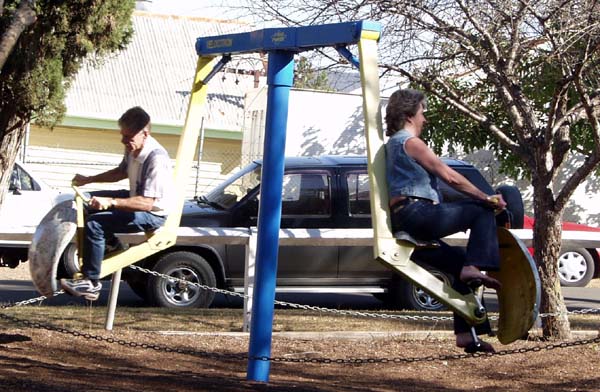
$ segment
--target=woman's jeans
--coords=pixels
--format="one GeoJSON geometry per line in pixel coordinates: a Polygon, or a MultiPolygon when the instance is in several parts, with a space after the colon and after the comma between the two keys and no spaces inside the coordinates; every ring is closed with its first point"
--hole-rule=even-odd
{"type": "MultiPolygon", "coordinates": [[[[86,217],[85,228],[82,273],[89,279],[95,280],[99,279],[101,270],[101,265],[104,255],[106,242],[113,243],[117,240],[113,233],[130,233],[155,230],[163,225],[166,219],[165,217],[155,215],[148,212],[129,212],[117,210],[100,211],[89,209],[86,217]]],[[[90,192],[92,196],[125,198],[129,197],[129,191],[100,191],[96,192],[90,192]]]]}
{"type": "MultiPolygon", "coordinates": [[[[466,265],[471,265],[483,270],[499,270],[499,251],[497,235],[497,227],[493,210],[484,203],[474,200],[464,200],[455,202],[435,204],[425,201],[416,201],[392,213],[392,227],[394,231],[405,231],[415,238],[423,240],[438,240],[446,236],[462,231],[470,230],[469,238],[466,249],[459,247],[452,247],[440,240],[440,248],[433,248],[417,249],[410,258],[416,261],[425,263],[449,274],[454,278],[452,287],[463,295],[471,291],[459,278],[462,267],[466,265]]],[[[470,327],[465,320],[455,314],[454,321],[454,329],[456,333],[469,331],[470,327]]],[[[476,328],[478,334],[490,332],[489,322],[485,322],[476,328]]]]}

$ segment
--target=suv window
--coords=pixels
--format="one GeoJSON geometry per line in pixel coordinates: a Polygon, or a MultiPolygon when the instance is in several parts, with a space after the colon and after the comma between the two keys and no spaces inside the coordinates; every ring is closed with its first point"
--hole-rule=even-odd
{"type": "MultiPolygon", "coordinates": [[[[370,191],[368,174],[364,172],[349,172],[346,176],[348,195],[349,214],[352,216],[370,216],[370,191]]],[[[472,167],[464,166],[452,167],[468,179],[471,183],[484,192],[490,194],[495,193],[480,172],[472,167]]],[[[468,199],[469,197],[457,191],[442,181],[438,181],[438,189],[443,201],[449,202],[468,199]]]]}
{"type": "Polygon", "coordinates": [[[282,202],[282,215],[331,215],[331,210],[330,183],[330,178],[327,174],[315,173],[293,173],[284,175],[283,181],[282,202]]]}
{"type": "Polygon", "coordinates": [[[346,184],[347,182],[349,212],[351,216],[359,216],[363,215],[366,216],[370,215],[370,201],[369,194],[370,194],[368,173],[348,173],[346,177],[346,184]]]}

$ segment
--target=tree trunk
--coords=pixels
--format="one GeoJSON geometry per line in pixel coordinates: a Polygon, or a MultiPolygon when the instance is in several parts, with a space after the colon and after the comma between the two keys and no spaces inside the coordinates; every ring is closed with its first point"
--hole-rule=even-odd
{"type": "Polygon", "coordinates": [[[8,187],[14,163],[20,148],[26,129],[26,122],[16,118],[9,122],[15,128],[11,131],[3,135],[0,141],[0,206],[1,206],[8,191],[8,187]]]}
{"type": "Polygon", "coordinates": [[[14,14],[11,23],[3,33],[0,43],[0,71],[4,66],[4,65],[20,36],[26,28],[35,22],[37,18],[35,12],[32,8],[33,0],[22,0],[14,14]]]}
{"type": "Polygon", "coordinates": [[[567,311],[561,289],[558,273],[558,258],[560,250],[562,228],[561,227],[561,214],[554,211],[553,197],[550,191],[538,193],[534,191],[535,195],[535,225],[533,235],[533,243],[535,250],[535,258],[542,283],[541,304],[541,313],[551,314],[555,315],[542,318],[543,337],[561,340],[570,339],[570,325],[567,315],[567,311]]]}

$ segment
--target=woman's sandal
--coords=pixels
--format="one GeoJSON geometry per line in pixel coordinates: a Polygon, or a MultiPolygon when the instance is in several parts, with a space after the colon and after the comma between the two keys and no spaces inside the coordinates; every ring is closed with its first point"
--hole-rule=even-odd
{"type": "Polygon", "coordinates": [[[479,352],[489,353],[493,353],[496,351],[495,350],[492,345],[484,341],[480,340],[476,341],[472,341],[464,347],[464,351],[469,354],[473,354],[479,352]]]}
{"type": "Polygon", "coordinates": [[[472,272],[464,273],[462,270],[458,278],[469,287],[473,289],[477,288],[482,285],[488,288],[491,288],[497,290],[501,289],[501,283],[497,280],[489,276],[484,274],[477,270],[476,272],[472,272]]]}

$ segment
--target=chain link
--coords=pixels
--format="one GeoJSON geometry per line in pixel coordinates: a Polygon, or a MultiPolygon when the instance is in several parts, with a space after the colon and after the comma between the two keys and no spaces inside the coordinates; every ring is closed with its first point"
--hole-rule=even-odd
{"type": "MultiPolygon", "coordinates": [[[[377,318],[386,319],[415,320],[438,321],[448,321],[453,320],[453,317],[445,316],[424,316],[408,315],[388,314],[334,309],[323,307],[307,305],[275,300],[274,304],[297,309],[308,310],[350,316],[377,318]]],[[[156,272],[145,268],[130,264],[130,268],[161,278],[166,279],[172,282],[176,282],[186,284],[195,287],[221,294],[233,296],[245,299],[250,297],[242,293],[238,293],[209,286],[198,283],[192,282],[156,272]]]]}
{"type": "Polygon", "coordinates": [[[527,348],[523,347],[514,349],[483,353],[465,354],[467,353],[419,357],[405,357],[383,358],[338,358],[334,359],[328,358],[298,358],[276,357],[259,357],[254,359],[276,362],[308,363],[329,364],[365,364],[410,363],[440,361],[454,360],[470,358],[503,356],[533,352],[547,351],[560,348],[566,348],[586,345],[596,343],[600,343],[600,336],[596,338],[557,343],[553,343],[542,346],[536,346],[527,348]]]}
{"type": "MultiPolygon", "coordinates": [[[[481,357],[503,356],[563,348],[573,347],[596,343],[600,343],[600,337],[567,342],[556,343],[526,348],[519,348],[508,350],[503,350],[491,353],[456,354],[420,357],[409,357],[379,358],[375,357],[361,358],[328,358],[322,357],[312,358],[266,357],[250,357],[246,355],[221,353],[173,347],[151,343],[143,343],[78,331],[49,324],[27,320],[0,313],[0,318],[18,324],[31,328],[40,329],[66,334],[86,339],[129,347],[147,349],[164,352],[182,354],[211,359],[223,359],[245,361],[249,359],[285,363],[345,364],[385,364],[392,363],[396,364],[454,360],[481,357]]],[[[13,306],[3,306],[0,308],[4,309],[13,306]]]]}
{"type": "MultiPolygon", "coordinates": [[[[71,335],[75,337],[81,337],[85,339],[117,344],[124,346],[135,348],[151,349],[151,350],[190,355],[207,358],[220,359],[226,359],[245,360],[249,357],[247,355],[219,353],[213,352],[189,349],[169,347],[169,346],[150,343],[143,343],[110,337],[74,330],[67,328],[59,327],[49,324],[22,319],[2,313],[0,311],[0,319],[2,319],[31,328],[40,329],[71,335]]],[[[2,309],[6,308],[11,306],[1,306],[2,309]]]]}
{"type": "MultiPolygon", "coordinates": [[[[5,304],[0,306],[0,309],[5,309],[33,304],[44,300],[49,298],[51,297],[44,296],[41,296],[33,298],[30,299],[17,302],[10,304],[5,304]]],[[[52,296],[57,296],[65,293],[62,289],[58,291],[54,292],[52,296]]]]}
{"type": "MultiPolygon", "coordinates": [[[[427,316],[388,314],[335,309],[275,300],[274,304],[278,305],[298,309],[314,311],[350,316],[366,317],[388,319],[435,321],[451,321],[454,317],[446,316],[427,316]]],[[[217,288],[185,280],[134,265],[130,265],[129,268],[164,279],[185,284],[213,292],[245,299],[250,297],[244,294],[217,288]]],[[[577,314],[600,313],[600,308],[590,308],[571,311],[567,311],[567,314],[577,314]]],[[[562,315],[562,313],[543,313],[538,316],[542,318],[562,315]]],[[[489,316],[489,320],[498,320],[499,316],[489,316]]]]}
{"type": "MultiPolygon", "coordinates": [[[[453,360],[477,357],[489,357],[528,353],[600,343],[600,336],[596,338],[549,344],[542,346],[504,350],[491,353],[455,354],[419,357],[369,358],[329,358],[319,357],[315,358],[261,357],[251,357],[239,354],[228,354],[189,349],[177,348],[150,343],[143,343],[88,333],[38,322],[18,318],[0,312],[0,318],[18,324],[31,328],[42,329],[92,340],[121,345],[129,347],[189,355],[213,359],[229,359],[245,361],[249,359],[265,361],[295,363],[336,364],[367,364],[410,363],[453,360]]],[[[427,316],[394,315],[331,309],[322,307],[312,306],[280,301],[274,302],[279,305],[300,309],[334,313],[338,314],[389,319],[432,320],[436,321],[453,319],[451,317],[427,316]]],[[[183,280],[137,266],[132,265],[130,268],[158,277],[191,285],[218,293],[244,298],[248,297],[246,295],[183,280]]],[[[49,297],[43,296],[0,306],[3,310],[9,308],[28,305],[43,301],[49,297]]],[[[571,314],[583,314],[600,312],[600,309],[583,309],[569,312],[571,314]]],[[[550,317],[558,314],[544,313],[539,317],[550,317]]],[[[63,289],[54,293],[53,296],[64,294],[63,289]]]]}

